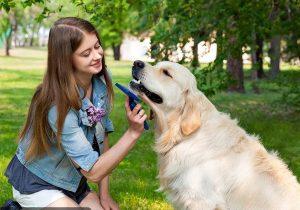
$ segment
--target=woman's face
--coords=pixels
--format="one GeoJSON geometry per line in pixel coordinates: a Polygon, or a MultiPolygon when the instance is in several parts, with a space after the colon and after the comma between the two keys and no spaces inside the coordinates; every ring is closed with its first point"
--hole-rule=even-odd
{"type": "Polygon", "coordinates": [[[73,54],[72,58],[73,60],[73,64],[75,68],[75,73],[81,76],[91,76],[98,73],[102,70],[102,66],[103,50],[96,35],[92,33],[84,33],[84,37],[81,44],[78,48],[73,54]]]}

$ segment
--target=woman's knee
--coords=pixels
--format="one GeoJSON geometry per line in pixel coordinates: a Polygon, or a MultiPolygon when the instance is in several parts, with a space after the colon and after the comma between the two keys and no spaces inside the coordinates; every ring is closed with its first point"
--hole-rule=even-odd
{"type": "Polygon", "coordinates": [[[103,210],[102,206],[101,206],[99,197],[95,192],[91,191],[80,203],[79,205],[82,207],[87,207],[93,210],[103,210]]]}
{"type": "Polygon", "coordinates": [[[53,202],[46,207],[80,207],[77,203],[70,198],[66,196],[63,197],[53,202]]]}

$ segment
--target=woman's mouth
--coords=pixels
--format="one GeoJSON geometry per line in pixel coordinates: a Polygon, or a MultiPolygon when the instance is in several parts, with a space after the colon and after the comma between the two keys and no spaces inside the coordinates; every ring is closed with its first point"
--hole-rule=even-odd
{"type": "Polygon", "coordinates": [[[101,61],[100,61],[96,63],[91,65],[92,66],[96,68],[97,68],[101,67],[102,63],[101,65],[101,61]]]}

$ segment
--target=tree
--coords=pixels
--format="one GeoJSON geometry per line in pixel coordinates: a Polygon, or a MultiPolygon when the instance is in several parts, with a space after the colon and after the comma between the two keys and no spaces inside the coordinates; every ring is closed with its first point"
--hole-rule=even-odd
{"type": "Polygon", "coordinates": [[[274,78],[279,74],[280,70],[280,60],[281,42],[281,36],[279,35],[275,35],[277,36],[273,36],[270,43],[270,47],[269,54],[271,59],[270,68],[270,74],[271,78],[274,78]]]}
{"type": "MultiPolygon", "coordinates": [[[[191,38],[193,42],[192,50],[193,54],[191,65],[193,67],[199,67],[198,52],[198,46],[199,42],[203,40],[208,39],[210,33],[205,33],[204,27],[201,23],[202,11],[202,7],[201,3],[197,3],[194,1],[184,1],[186,0],[176,1],[168,0],[164,1],[161,13],[161,18],[157,25],[154,28],[155,33],[152,39],[155,45],[161,44],[162,48],[158,53],[162,53],[174,51],[179,47],[183,51],[182,49],[191,38]]],[[[184,62],[185,57],[181,58],[184,62]]]]}
{"type": "Polygon", "coordinates": [[[261,1],[257,2],[254,2],[254,3],[251,7],[255,16],[251,18],[251,25],[250,23],[251,28],[252,42],[248,43],[249,48],[250,47],[252,66],[252,78],[256,80],[257,79],[261,79],[266,77],[266,75],[263,68],[263,50],[264,42],[267,38],[267,36],[270,30],[269,27],[270,27],[269,20],[269,10],[271,10],[271,6],[268,6],[268,1],[261,1]]]}
{"type": "Polygon", "coordinates": [[[244,92],[244,82],[243,69],[242,54],[248,51],[249,46],[252,52],[256,51],[255,54],[257,63],[253,65],[260,68],[253,68],[257,75],[263,74],[261,50],[262,42],[265,33],[267,23],[268,11],[270,7],[269,1],[265,0],[256,1],[230,0],[213,0],[208,3],[203,2],[202,21],[205,25],[205,31],[211,33],[215,31],[217,35],[215,41],[222,46],[218,46],[218,56],[223,57],[227,52],[227,70],[234,82],[229,87],[230,91],[244,92]]]}
{"type": "Polygon", "coordinates": [[[76,6],[81,7],[85,10],[84,11],[90,15],[90,19],[94,24],[100,32],[102,40],[104,47],[112,47],[114,55],[114,60],[120,60],[120,48],[124,34],[129,31],[129,29],[131,26],[132,22],[129,22],[132,20],[128,2],[125,0],[97,0],[93,1],[83,0],[73,0],[73,2],[76,6]]]}
{"type": "Polygon", "coordinates": [[[14,13],[10,12],[9,14],[5,13],[1,13],[0,16],[0,33],[1,35],[4,34],[5,51],[5,55],[8,56],[10,56],[10,52],[12,36],[13,29],[15,28],[14,17],[14,13]]]}
{"type": "Polygon", "coordinates": [[[280,33],[278,27],[280,24],[280,14],[279,16],[280,8],[280,0],[273,0],[272,3],[272,8],[273,6],[270,16],[270,22],[274,24],[275,27],[274,28],[272,32],[273,32],[270,44],[270,48],[269,53],[271,59],[271,63],[270,74],[271,78],[275,78],[278,74],[280,70],[280,57],[281,41],[281,37],[279,33],[280,33]]]}
{"type": "Polygon", "coordinates": [[[251,57],[252,61],[253,80],[254,79],[261,79],[266,77],[266,76],[263,69],[263,40],[259,34],[255,33],[253,40],[254,42],[254,47],[253,45],[251,49],[252,53],[251,57]]]}
{"type": "Polygon", "coordinates": [[[8,12],[13,8],[14,8],[19,4],[20,4],[24,7],[23,8],[29,7],[33,5],[39,4],[43,4],[47,1],[49,0],[25,0],[21,1],[11,0],[2,0],[0,3],[0,11],[4,9],[7,13],[8,12]]]}
{"type": "Polygon", "coordinates": [[[285,16],[283,19],[283,23],[281,24],[284,31],[282,38],[285,41],[283,46],[282,57],[284,61],[293,63],[298,61],[299,63],[300,57],[300,44],[299,40],[300,34],[300,1],[286,1],[285,4],[285,16]]]}
{"type": "Polygon", "coordinates": [[[24,22],[22,18],[24,17],[24,8],[29,7],[36,4],[44,3],[44,0],[27,0],[23,1],[3,0],[0,4],[0,35],[4,33],[5,41],[5,52],[8,57],[10,54],[11,45],[12,41],[12,35],[17,33],[19,25],[24,23],[24,22]],[[2,10],[4,9],[5,11],[2,10]]]}

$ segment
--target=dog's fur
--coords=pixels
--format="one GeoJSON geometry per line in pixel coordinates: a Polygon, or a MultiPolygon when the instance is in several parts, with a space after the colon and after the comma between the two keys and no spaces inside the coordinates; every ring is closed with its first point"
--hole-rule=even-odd
{"type": "Polygon", "coordinates": [[[146,88],[162,97],[164,103],[158,104],[153,102],[142,93],[141,96],[145,102],[149,104],[154,113],[156,142],[155,148],[159,158],[159,177],[161,189],[165,191],[170,201],[176,209],[209,210],[223,210],[227,209],[234,210],[292,210],[300,209],[300,187],[295,176],[289,170],[285,164],[273,153],[268,153],[256,136],[249,135],[243,129],[239,127],[236,120],[232,120],[228,115],[220,112],[214,106],[197,87],[195,77],[184,66],[170,62],[161,62],[154,66],[147,64],[139,73],[139,79],[146,88]]]}

